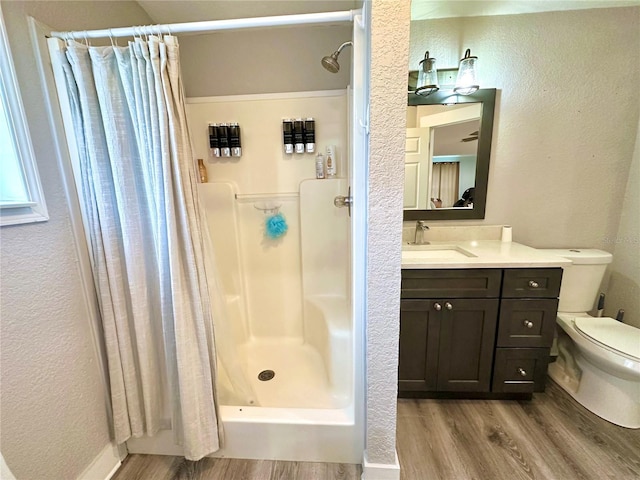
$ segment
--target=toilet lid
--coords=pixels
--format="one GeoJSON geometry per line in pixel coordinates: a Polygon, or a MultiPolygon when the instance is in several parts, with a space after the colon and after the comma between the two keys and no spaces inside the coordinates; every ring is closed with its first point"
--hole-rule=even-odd
{"type": "Polygon", "coordinates": [[[587,318],[575,317],[575,325],[581,332],[607,347],[614,350],[636,359],[640,359],[640,329],[625,324],[609,317],[591,317],[587,318]]]}

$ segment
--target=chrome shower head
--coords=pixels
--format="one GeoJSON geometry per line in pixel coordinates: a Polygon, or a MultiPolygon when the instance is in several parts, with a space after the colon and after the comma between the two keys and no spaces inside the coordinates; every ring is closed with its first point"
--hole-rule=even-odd
{"type": "Polygon", "coordinates": [[[322,66],[327,70],[332,73],[337,73],[340,68],[338,61],[338,57],[342,49],[347,46],[351,46],[353,42],[344,42],[334,53],[328,56],[323,57],[321,61],[322,66]]]}

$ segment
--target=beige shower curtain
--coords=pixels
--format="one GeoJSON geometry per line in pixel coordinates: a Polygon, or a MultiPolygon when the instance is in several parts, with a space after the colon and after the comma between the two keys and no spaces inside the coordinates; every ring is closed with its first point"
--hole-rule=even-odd
{"type": "Polygon", "coordinates": [[[458,198],[459,182],[459,162],[434,162],[432,173],[432,197],[438,198],[442,200],[442,207],[452,207],[458,198]]]}
{"type": "Polygon", "coordinates": [[[89,234],[94,276],[99,298],[107,352],[116,442],[121,443],[132,437],[152,435],[164,428],[171,428],[184,448],[186,459],[196,460],[220,448],[220,434],[215,391],[216,358],[208,287],[204,269],[203,237],[196,188],[196,173],[186,118],[177,39],[172,36],[137,39],[126,47],[91,47],[71,41],[61,62],[65,73],[80,158],[82,201],[89,234]]]}

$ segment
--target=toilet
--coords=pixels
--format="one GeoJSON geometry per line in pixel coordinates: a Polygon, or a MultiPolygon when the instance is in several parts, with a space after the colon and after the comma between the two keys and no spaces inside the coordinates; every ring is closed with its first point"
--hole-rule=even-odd
{"type": "Polygon", "coordinates": [[[557,316],[558,348],[558,359],[549,365],[548,372],[551,378],[585,407],[607,421],[628,428],[640,428],[640,329],[607,317],[592,317],[587,312],[593,309],[601,282],[607,266],[612,260],[612,255],[607,252],[591,249],[545,250],[571,260],[573,264],[564,268],[557,316]]]}

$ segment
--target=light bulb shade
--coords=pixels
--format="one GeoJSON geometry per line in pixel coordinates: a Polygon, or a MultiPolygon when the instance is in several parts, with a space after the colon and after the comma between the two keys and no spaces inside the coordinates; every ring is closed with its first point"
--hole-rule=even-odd
{"type": "Polygon", "coordinates": [[[477,57],[471,56],[470,49],[467,49],[464,57],[460,60],[458,73],[456,83],[453,91],[462,95],[470,95],[479,89],[479,85],[477,77],[477,57]]]}
{"type": "Polygon", "coordinates": [[[433,93],[439,89],[436,65],[436,58],[429,58],[429,52],[427,51],[424,58],[419,64],[417,85],[415,93],[419,95],[426,96],[433,93]]]}

